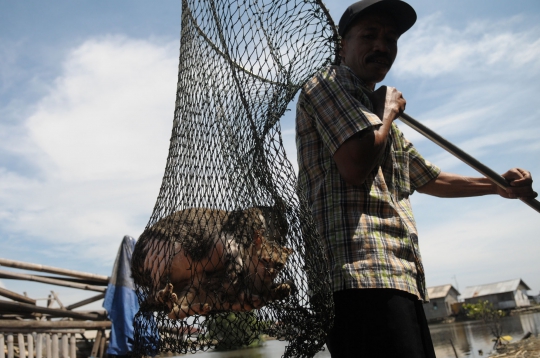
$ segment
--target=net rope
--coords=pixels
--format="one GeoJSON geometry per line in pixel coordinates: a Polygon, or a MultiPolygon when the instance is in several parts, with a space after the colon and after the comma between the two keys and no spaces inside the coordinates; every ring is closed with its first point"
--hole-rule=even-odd
{"type": "Polygon", "coordinates": [[[301,86],[319,69],[330,63],[337,49],[335,27],[324,5],[318,0],[183,0],[177,94],[173,126],[167,162],[160,191],[152,215],[134,250],[132,266],[140,307],[134,321],[134,354],[138,356],[154,355],[160,352],[193,353],[213,348],[231,348],[250,344],[262,333],[288,342],[284,357],[311,357],[321,350],[332,321],[333,308],[328,269],[321,243],[305,200],[297,188],[295,172],[285,153],[279,121],[301,86]]]}

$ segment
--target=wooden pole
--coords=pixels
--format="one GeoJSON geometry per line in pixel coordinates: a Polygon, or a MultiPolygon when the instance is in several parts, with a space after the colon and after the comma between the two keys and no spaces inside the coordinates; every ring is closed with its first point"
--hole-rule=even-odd
{"type": "Polygon", "coordinates": [[[101,358],[105,357],[105,347],[107,339],[105,330],[104,332],[103,330],[103,336],[102,334],[99,350],[99,358],[101,358]]]}
{"type": "Polygon", "coordinates": [[[8,334],[7,339],[7,354],[8,358],[14,358],[14,341],[13,334],[8,334]]]}
{"type": "Polygon", "coordinates": [[[3,296],[11,299],[15,301],[22,302],[35,305],[36,304],[36,300],[30,298],[11,291],[0,287],[0,296],[3,296]]]}
{"type": "Polygon", "coordinates": [[[82,301],[72,304],[66,307],[67,310],[71,310],[94,302],[104,298],[105,297],[105,293],[100,293],[102,294],[97,295],[82,301]]]}
{"type": "Polygon", "coordinates": [[[0,265],[10,267],[28,270],[46,272],[68,276],[91,280],[95,281],[99,283],[107,285],[109,281],[109,277],[107,276],[94,274],[78,271],[70,270],[48,266],[37,264],[29,263],[18,261],[0,258],[0,265]]]}
{"type": "MultiPolygon", "coordinates": [[[[502,176],[480,162],[450,142],[416,120],[405,113],[402,113],[399,119],[403,122],[424,136],[476,170],[497,185],[503,189],[510,186],[502,176]]],[[[532,198],[520,198],[520,200],[535,210],[540,213],[540,202],[532,198]]]]}
{"type": "Polygon", "coordinates": [[[43,338],[44,338],[42,333],[38,333],[36,337],[36,358],[42,358],[43,352],[43,338]]]}
{"type": "Polygon", "coordinates": [[[20,358],[26,358],[26,350],[25,346],[24,335],[21,333],[19,333],[18,336],[19,355],[20,358]]]}
{"type": "Polygon", "coordinates": [[[68,358],[69,356],[69,340],[67,334],[62,334],[61,343],[61,357],[64,358],[68,358]]]}
{"type": "Polygon", "coordinates": [[[96,335],[93,347],[91,351],[91,353],[90,357],[96,358],[98,353],[100,343],[103,332],[102,330],[99,330],[96,335]]]}
{"type": "Polygon", "coordinates": [[[76,338],[74,334],[70,336],[70,355],[69,353],[70,358],[76,358],[77,347],[76,346],[76,338]]]}
{"type": "MultiPolygon", "coordinates": [[[[9,312],[34,312],[46,314],[56,317],[68,317],[85,320],[97,320],[101,318],[101,316],[97,314],[87,313],[81,313],[77,312],[51,308],[43,307],[22,303],[0,300],[0,308],[8,311],[9,312]]],[[[0,320],[0,326],[2,323],[0,320]]]]}
{"type": "Polygon", "coordinates": [[[56,279],[46,278],[34,275],[23,274],[6,271],[0,270],[0,278],[25,280],[51,284],[61,286],[80,289],[85,290],[90,290],[100,292],[105,292],[107,288],[103,287],[95,286],[64,281],[60,278],[56,279]]]}
{"type": "Polygon", "coordinates": [[[63,304],[60,300],[57,294],[53,291],[51,291],[51,293],[53,296],[56,302],[57,302],[61,309],[65,310],[66,309],[63,304]]]}
{"type": "Polygon", "coordinates": [[[22,328],[31,329],[85,329],[89,330],[96,329],[109,329],[112,325],[111,321],[37,321],[33,320],[31,321],[9,320],[0,320],[0,331],[7,332],[12,332],[22,328]]]}
{"type": "Polygon", "coordinates": [[[34,358],[34,344],[33,335],[30,333],[28,333],[27,336],[27,343],[28,357],[30,358],[34,358]]]}
{"type": "Polygon", "coordinates": [[[59,358],[59,348],[58,335],[56,334],[52,334],[51,340],[52,354],[52,358],[59,358]]]}
{"type": "Polygon", "coordinates": [[[4,338],[4,334],[2,333],[0,333],[0,358],[5,358],[5,351],[4,347],[5,345],[4,338]]]}
{"type": "Polygon", "coordinates": [[[48,358],[52,358],[52,339],[50,334],[47,334],[46,337],[46,357],[48,358]]]}

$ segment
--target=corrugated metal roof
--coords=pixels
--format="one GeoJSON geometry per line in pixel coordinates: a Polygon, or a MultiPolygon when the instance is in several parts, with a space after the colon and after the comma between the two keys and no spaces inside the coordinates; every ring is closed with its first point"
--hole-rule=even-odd
{"type": "Polygon", "coordinates": [[[441,298],[446,297],[451,289],[454,289],[457,293],[457,295],[461,295],[460,294],[451,284],[447,284],[447,285],[436,286],[427,288],[428,293],[428,297],[431,299],[441,298]]]}
{"type": "Polygon", "coordinates": [[[467,287],[463,292],[462,298],[466,299],[483,296],[508,292],[513,292],[522,284],[527,291],[531,289],[520,279],[515,279],[513,280],[505,281],[489,284],[474,286],[467,287]]]}

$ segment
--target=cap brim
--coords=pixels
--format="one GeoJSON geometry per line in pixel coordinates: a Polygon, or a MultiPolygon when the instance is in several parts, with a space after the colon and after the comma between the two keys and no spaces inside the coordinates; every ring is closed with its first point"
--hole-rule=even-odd
{"type": "Polygon", "coordinates": [[[382,0],[374,3],[366,7],[349,19],[347,26],[342,29],[340,25],[339,32],[340,36],[344,35],[349,28],[353,25],[357,18],[367,10],[372,11],[380,11],[389,13],[395,20],[397,29],[400,35],[410,29],[416,21],[417,17],[415,10],[408,3],[398,0],[382,0]]]}

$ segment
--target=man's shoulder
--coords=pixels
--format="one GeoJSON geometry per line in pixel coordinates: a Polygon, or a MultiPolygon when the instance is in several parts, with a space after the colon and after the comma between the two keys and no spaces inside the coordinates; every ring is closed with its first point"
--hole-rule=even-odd
{"type": "Polygon", "coordinates": [[[330,65],[323,68],[314,74],[306,83],[303,87],[303,92],[309,92],[322,83],[333,84],[338,83],[346,89],[353,88],[358,86],[355,75],[353,73],[348,67],[341,65],[330,65]]]}

